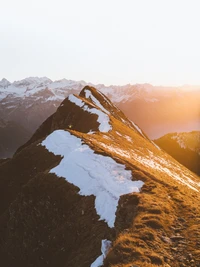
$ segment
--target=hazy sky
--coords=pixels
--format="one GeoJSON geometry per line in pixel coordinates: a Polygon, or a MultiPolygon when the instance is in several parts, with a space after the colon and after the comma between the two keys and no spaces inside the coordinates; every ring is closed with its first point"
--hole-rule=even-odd
{"type": "Polygon", "coordinates": [[[84,80],[88,82],[111,84],[142,83],[146,82],[154,84],[170,85],[193,84],[200,84],[200,0],[90,0],[2,0],[0,6],[0,79],[4,77],[11,81],[18,80],[30,76],[46,76],[54,80],[64,78],[78,80],[84,80]]]}

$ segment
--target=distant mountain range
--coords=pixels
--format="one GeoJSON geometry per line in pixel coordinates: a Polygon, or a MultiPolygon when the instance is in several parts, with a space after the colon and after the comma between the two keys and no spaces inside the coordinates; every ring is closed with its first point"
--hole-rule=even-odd
{"type": "MultiPolygon", "coordinates": [[[[63,100],[55,112],[43,122],[31,138],[17,150],[12,159],[0,160],[0,264],[5,267],[17,266],[24,267],[70,267],[130,267],[183,266],[198,267],[200,263],[199,246],[199,225],[200,203],[199,194],[200,186],[199,177],[172,158],[149,139],[136,123],[132,121],[100,91],[87,85],[79,94],[71,94],[63,100]]],[[[45,93],[51,89],[44,89],[45,93]]],[[[41,98],[39,103],[45,99],[41,98]]]]}
{"type": "Polygon", "coordinates": [[[200,132],[198,131],[192,131],[194,132],[184,133],[174,133],[168,134],[156,140],[154,140],[155,143],[163,149],[170,155],[173,157],[182,164],[195,173],[199,175],[200,175],[200,132]]]}
{"type": "MultiPolygon", "coordinates": [[[[152,140],[170,132],[183,131],[200,130],[200,119],[199,121],[200,110],[199,106],[200,100],[200,87],[191,87],[187,86],[179,87],[165,87],[153,86],[149,84],[142,84],[119,86],[107,86],[100,84],[94,86],[111,99],[127,116],[131,120],[138,124],[152,140]]],[[[48,78],[31,77],[11,83],[4,78],[0,83],[0,117],[2,120],[12,122],[18,125],[20,128],[26,131],[21,134],[22,140],[21,145],[27,140],[27,132],[31,136],[43,121],[49,116],[54,113],[60,104],[70,93],[74,93],[78,94],[87,83],[83,81],[75,81],[63,79],[56,81],[52,81],[48,78]]],[[[6,150],[10,152],[5,155],[11,157],[19,143],[19,139],[14,147],[9,147],[9,142],[6,146],[6,150]]],[[[5,153],[0,153],[0,157],[4,157],[5,153]]],[[[4,134],[0,125],[0,133],[4,134]]],[[[2,139],[0,139],[0,146],[2,146],[2,139]]],[[[11,135],[13,140],[15,140],[15,136],[11,135]]]]}

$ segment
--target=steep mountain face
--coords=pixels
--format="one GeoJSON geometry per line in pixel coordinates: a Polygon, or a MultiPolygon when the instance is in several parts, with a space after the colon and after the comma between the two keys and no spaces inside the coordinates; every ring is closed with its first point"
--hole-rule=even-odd
{"type": "Polygon", "coordinates": [[[38,129],[29,141],[17,151],[12,159],[0,161],[0,259],[2,266],[26,266],[95,267],[102,266],[106,267],[149,266],[187,266],[196,267],[200,265],[199,244],[199,217],[200,211],[199,204],[199,178],[161,150],[145,136],[138,126],[130,121],[105,95],[91,87],[86,86],[78,95],[71,94],[61,103],[56,112],[49,117],[38,129]]]}
{"type": "Polygon", "coordinates": [[[200,132],[198,131],[192,131],[194,132],[185,133],[187,132],[181,133],[174,133],[168,134],[154,141],[155,143],[163,149],[169,154],[182,164],[195,173],[199,175],[200,175],[200,132]]]}
{"type": "Polygon", "coordinates": [[[7,158],[12,156],[13,155],[13,151],[16,151],[18,147],[22,145],[24,141],[27,141],[30,137],[30,132],[23,128],[23,126],[19,125],[15,122],[11,121],[6,121],[2,119],[0,119],[0,158],[7,158]]]}
{"type": "MultiPolygon", "coordinates": [[[[199,106],[200,98],[200,88],[196,87],[179,87],[175,88],[163,87],[157,87],[147,84],[139,85],[112,86],[98,85],[94,86],[105,95],[109,97],[128,117],[142,128],[150,138],[155,139],[169,132],[176,131],[200,130],[200,124],[199,120],[200,114],[199,106]]],[[[60,104],[69,94],[74,93],[79,94],[81,90],[86,84],[83,80],[78,82],[64,79],[54,82],[45,77],[41,78],[33,77],[11,83],[4,78],[0,83],[0,117],[5,120],[13,121],[22,126],[32,135],[42,122],[55,112],[57,108],[60,104]]]]}

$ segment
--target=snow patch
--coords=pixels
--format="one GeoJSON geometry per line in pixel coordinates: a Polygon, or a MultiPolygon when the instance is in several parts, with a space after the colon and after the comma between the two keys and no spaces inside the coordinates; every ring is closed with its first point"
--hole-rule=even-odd
{"type": "Polygon", "coordinates": [[[161,148],[156,144],[154,143],[156,142],[151,141],[151,142],[157,149],[161,150],[161,148]]]}
{"type": "Polygon", "coordinates": [[[108,110],[106,110],[96,98],[92,95],[91,91],[87,90],[85,90],[85,98],[89,99],[90,97],[91,99],[97,107],[98,107],[105,112],[105,113],[110,114],[108,110]]]}
{"type": "Polygon", "coordinates": [[[145,135],[143,134],[141,130],[135,123],[131,121],[131,122],[134,127],[134,129],[135,127],[137,131],[146,139],[145,135]]]}
{"type": "Polygon", "coordinates": [[[61,155],[63,158],[58,166],[49,171],[56,174],[59,177],[64,177],[69,182],[80,188],[79,194],[85,196],[95,195],[95,206],[97,214],[100,216],[100,220],[105,220],[109,227],[114,227],[115,219],[116,215],[115,215],[117,208],[119,199],[121,195],[127,194],[135,192],[139,192],[144,183],[141,181],[132,181],[132,176],[131,171],[125,170],[125,166],[116,162],[110,157],[97,154],[87,145],[83,144],[80,139],[63,130],[57,130],[48,136],[42,143],[48,150],[56,155],[61,155]]]}
{"type": "Polygon", "coordinates": [[[53,95],[55,96],[51,96],[47,98],[46,98],[44,102],[53,101],[60,101],[64,100],[64,96],[63,96],[53,95]]]}
{"type": "Polygon", "coordinates": [[[186,149],[186,146],[184,142],[183,138],[181,138],[181,136],[177,134],[177,135],[171,137],[171,139],[176,140],[181,148],[186,149]]]}
{"type": "Polygon", "coordinates": [[[108,140],[112,140],[111,139],[109,136],[103,135],[103,138],[108,140]]]}
{"type": "Polygon", "coordinates": [[[17,106],[14,105],[6,107],[7,109],[11,109],[16,107],[17,106]]]}
{"type": "Polygon", "coordinates": [[[109,116],[100,110],[96,108],[91,108],[84,102],[83,101],[72,94],[68,96],[69,101],[70,101],[78,106],[83,108],[83,110],[88,112],[92,114],[94,114],[98,116],[97,122],[99,122],[99,130],[102,132],[107,132],[113,129],[109,123],[109,116]]]}
{"type": "Polygon", "coordinates": [[[103,264],[103,262],[105,258],[107,255],[112,243],[111,241],[105,239],[103,240],[102,241],[101,250],[102,254],[92,263],[90,267],[101,267],[103,264]]]}
{"type": "Polygon", "coordinates": [[[126,141],[132,142],[132,138],[129,136],[125,135],[125,138],[128,140],[126,141]]]}
{"type": "Polygon", "coordinates": [[[116,132],[117,135],[121,136],[123,135],[118,132],[116,132]]]}

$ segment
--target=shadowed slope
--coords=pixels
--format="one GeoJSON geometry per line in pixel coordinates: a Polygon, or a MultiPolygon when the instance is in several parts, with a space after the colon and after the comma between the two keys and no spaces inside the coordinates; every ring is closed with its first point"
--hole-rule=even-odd
{"type": "Polygon", "coordinates": [[[29,139],[31,135],[31,133],[21,125],[20,125],[13,121],[5,121],[0,118],[0,158],[7,158],[12,156],[13,155],[13,151],[16,151],[18,147],[22,145],[25,141],[29,139]]]}
{"type": "Polygon", "coordinates": [[[155,139],[155,143],[163,149],[170,155],[186,167],[195,173],[199,175],[200,175],[200,132],[194,131],[195,132],[185,133],[176,133],[168,134],[156,140],[155,139]]]}

